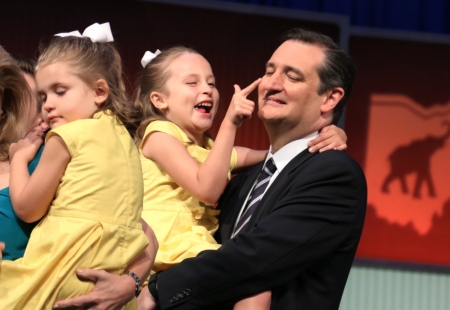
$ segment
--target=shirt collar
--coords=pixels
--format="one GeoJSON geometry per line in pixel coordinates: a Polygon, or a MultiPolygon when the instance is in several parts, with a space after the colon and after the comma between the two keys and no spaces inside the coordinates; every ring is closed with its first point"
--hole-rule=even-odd
{"type": "Polygon", "coordinates": [[[272,154],[272,147],[271,145],[267,156],[265,162],[271,158],[273,159],[277,168],[277,172],[280,173],[289,162],[301,152],[308,148],[307,143],[311,140],[317,137],[319,135],[318,131],[311,134],[302,138],[295,140],[287,144],[277,151],[276,153],[272,154]]]}

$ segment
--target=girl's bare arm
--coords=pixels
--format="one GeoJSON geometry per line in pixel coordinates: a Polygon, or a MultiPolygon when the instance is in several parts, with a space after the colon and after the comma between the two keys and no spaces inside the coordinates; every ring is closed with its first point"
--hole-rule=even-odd
{"type": "Polygon", "coordinates": [[[220,196],[226,184],[229,170],[229,165],[235,138],[236,131],[244,119],[249,118],[254,108],[254,103],[246,98],[257,86],[260,81],[259,79],[243,90],[235,85],[235,94],[216,138],[213,148],[204,163],[200,165],[194,160],[180,141],[174,137],[162,132],[154,132],[150,134],[144,142],[142,152],[145,157],[154,161],[160,165],[173,179],[178,185],[185,189],[202,202],[209,204],[214,204],[220,196]]]}
{"type": "Polygon", "coordinates": [[[33,222],[38,220],[45,215],[53,199],[61,179],[70,160],[71,156],[64,142],[61,137],[55,135],[48,139],[40,160],[32,176],[28,173],[28,164],[34,156],[42,141],[36,140],[31,142],[25,138],[11,147],[10,155],[12,153],[10,173],[10,191],[11,201],[15,212],[24,222],[33,222]]]}

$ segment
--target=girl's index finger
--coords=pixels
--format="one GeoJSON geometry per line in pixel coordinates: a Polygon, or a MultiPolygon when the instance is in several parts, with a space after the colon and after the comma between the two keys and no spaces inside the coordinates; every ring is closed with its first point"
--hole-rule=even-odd
{"type": "Polygon", "coordinates": [[[261,78],[256,79],[253,83],[246,87],[247,88],[242,89],[241,94],[245,96],[247,96],[258,86],[261,81],[261,78]]]}

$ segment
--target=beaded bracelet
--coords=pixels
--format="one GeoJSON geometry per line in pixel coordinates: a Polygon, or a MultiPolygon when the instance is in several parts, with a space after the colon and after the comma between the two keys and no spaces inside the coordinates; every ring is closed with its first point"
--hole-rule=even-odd
{"type": "Polygon", "coordinates": [[[134,272],[130,271],[126,271],[125,275],[126,274],[132,277],[135,281],[135,297],[138,297],[140,293],[141,280],[139,278],[134,272]]]}

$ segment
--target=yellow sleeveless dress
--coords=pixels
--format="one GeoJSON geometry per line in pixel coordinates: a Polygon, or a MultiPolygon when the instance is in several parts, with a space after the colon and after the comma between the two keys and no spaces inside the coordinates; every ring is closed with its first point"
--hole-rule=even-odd
{"type": "MultiPolygon", "coordinates": [[[[144,204],[142,217],[152,228],[159,243],[159,247],[154,264],[153,271],[165,270],[187,258],[194,257],[203,250],[214,250],[220,247],[212,237],[218,226],[218,221],[216,217],[219,211],[195,198],[188,192],[177,184],[159,165],[143,156],[140,152],[144,182],[144,204]]],[[[200,165],[204,163],[213,145],[213,140],[205,136],[203,148],[193,144],[185,133],[174,123],[166,121],[153,121],[147,127],[139,148],[141,152],[144,143],[149,134],[156,131],[167,133],[181,141],[189,153],[200,165]]],[[[233,149],[230,165],[230,171],[236,166],[237,152],[233,149]]]]}
{"type": "MultiPolygon", "coordinates": [[[[80,120],[63,125],[49,132],[47,140],[58,134],[64,141],[71,155],[71,159],[62,178],[47,215],[33,230],[23,258],[13,261],[2,261],[0,267],[0,309],[51,309],[55,301],[88,293],[93,289],[94,283],[80,281],[74,272],[78,268],[102,269],[118,274],[123,273],[127,267],[146,247],[148,242],[142,230],[141,221],[143,190],[142,175],[138,151],[124,126],[119,124],[115,118],[99,111],[92,119],[80,120]]],[[[135,310],[137,302],[133,301],[123,308],[135,310]]]]}

